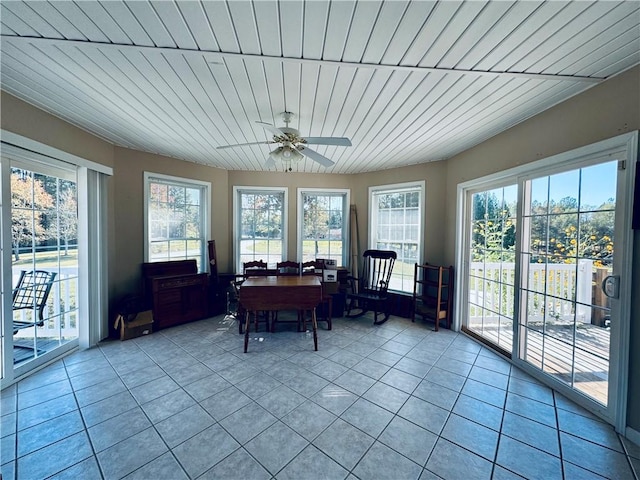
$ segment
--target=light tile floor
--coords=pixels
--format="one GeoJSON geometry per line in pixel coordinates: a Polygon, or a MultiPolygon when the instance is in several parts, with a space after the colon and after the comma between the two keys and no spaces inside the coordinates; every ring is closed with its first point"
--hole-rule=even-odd
{"type": "Polygon", "coordinates": [[[243,354],[243,341],[235,324],[218,317],[157,332],[134,340],[103,342],[99,347],[75,353],[2,392],[1,453],[2,479],[220,479],[464,479],[487,478],[594,479],[631,479],[640,469],[640,448],[617,435],[612,428],[467,337],[447,330],[433,331],[430,325],[392,317],[384,326],[373,326],[370,318],[334,320],[334,330],[319,329],[319,352],[314,352],[311,334],[294,332],[292,325],[281,324],[276,334],[252,333],[248,354],[243,354]]]}

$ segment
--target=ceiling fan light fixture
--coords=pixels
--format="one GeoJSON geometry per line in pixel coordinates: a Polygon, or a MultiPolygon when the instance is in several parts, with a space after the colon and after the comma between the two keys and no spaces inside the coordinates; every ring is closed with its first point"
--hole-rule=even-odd
{"type": "Polygon", "coordinates": [[[289,145],[285,145],[275,149],[270,153],[270,157],[276,160],[282,161],[285,165],[285,170],[291,171],[291,164],[300,161],[305,157],[294,147],[289,145]]]}

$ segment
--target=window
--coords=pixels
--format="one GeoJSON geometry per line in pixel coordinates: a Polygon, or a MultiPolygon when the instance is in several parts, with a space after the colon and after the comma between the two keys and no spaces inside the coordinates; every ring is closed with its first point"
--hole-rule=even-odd
{"type": "Polygon", "coordinates": [[[331,190],[299,189],[298,214],[298,251],[302,253],[302,262],[311,261],[317,258],[329,259],[335,259],[339,267],[347,264],[347,245],[349,190],[331,190]]]}
{"type": "Polygon", "coordinates": [[[145,239],[145,258],[147,262],[192,259],[197,261],[199,271],[205,271],[206,240],[209,235],[208,215],[210,204],[210,183],[173,177],[145,172],[145,239]]]}
{"type": "Polygon", "coordinates": [[[393,291],[413,292],[414,263],[421,263],[422,240],[425,181],[373,187],[369,187],[370,243],[370,249],[392,250],[397,253],[397,257],[389,287],[393,291]]]}
{"type": "Polygon", "coordinates": [[[274,267],[276,263],[286,259],[286,246],[285,242],[286,234],[286,219],[287,189],[277,187],[273,188],[265,187],[256,188],[246,187],[234,187],[234,221],[235,243],[235,262],[237,271],[241,272],[243,263],[248,261],[262,260],[274,267]]]}

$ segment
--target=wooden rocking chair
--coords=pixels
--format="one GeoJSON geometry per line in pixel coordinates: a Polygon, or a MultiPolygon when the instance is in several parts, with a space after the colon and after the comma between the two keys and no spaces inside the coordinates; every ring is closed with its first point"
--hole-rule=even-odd
{"type": "Polygon", "coordinates": [[[397,255],[395,251],[379,250],[366,250],[363,255],[363,265],[360,277],[351,279],[352,291],[346,295],[347,307],[346,316],[352,318],[361,316],[370,310],[374,310],[374,325],[381,325],[389,319],[388,297],[387,292],[393,268],[397,255]],[[378,322],[378,312],[384,313],[384,318],[378,322]],[[352,308],[356,308],[361,311],[355,314],[351,313],[352,308]]]}

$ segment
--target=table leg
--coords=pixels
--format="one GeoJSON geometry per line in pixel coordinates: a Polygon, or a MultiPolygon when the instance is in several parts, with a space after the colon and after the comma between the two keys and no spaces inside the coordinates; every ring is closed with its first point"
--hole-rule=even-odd
{"type": "Polygon", "coordinates": [[[244,353],[246,353],[248,348],[249,337],[250,321],[250,314],[249,310],[245,310],[245,330],[244,335],[245,333],[244,342],[244,353]]]}
{"type": "Polygon", "coordinates": [[[316,310],[317,309],[313,308],[312,313],[312,326],[313,332],[314,346],[314,350],[317,351],[318,350],[317,341],[317,327],[316,310]]]}

